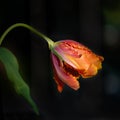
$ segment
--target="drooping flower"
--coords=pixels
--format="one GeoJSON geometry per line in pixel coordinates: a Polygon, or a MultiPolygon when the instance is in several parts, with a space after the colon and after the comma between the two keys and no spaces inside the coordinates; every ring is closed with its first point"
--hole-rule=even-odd
{"type": "Polygon", "coordinates": [[[80,77],[81,76],[84,78],[89,78],[96,75],[98,71],[98,70],[102,68],[102,61],[105,59],[101,56],[99,56],[94,53],[89,49],[85,46],[75,41],[71,40],[64,40],[56,42],[51,53],[51,55],[53,66],[54,78],[57,84],[58,91],[61,92],[62,92],[64,84],[68,85],[70,87],[75,90],[77,90],[80,88],[80,84],[78,80],[80,77]]]}

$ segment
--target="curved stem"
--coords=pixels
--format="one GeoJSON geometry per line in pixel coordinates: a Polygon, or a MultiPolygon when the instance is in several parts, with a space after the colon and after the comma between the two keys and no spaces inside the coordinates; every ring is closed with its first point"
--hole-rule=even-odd
{"type": "Polygon", "coordinates": [[[29,30],[37,35],[45,40],[46,40],[47,44],[48,42],[49,48],[50,49],[52,49],[54,42],[49,38],[34,28],[29,25],[22,23],[17,23],[15,24],[14,24],[7,29],[2,35],[0,39],[0,44],[1,46],[2,42],[8,33],[15,28],[19,27],[23,27],[29,29],[29,30]]]}

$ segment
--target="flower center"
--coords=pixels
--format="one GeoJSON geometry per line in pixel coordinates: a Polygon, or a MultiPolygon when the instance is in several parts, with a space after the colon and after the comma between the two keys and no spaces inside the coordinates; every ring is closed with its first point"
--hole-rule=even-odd
{"type": "Polygon", "coordinates": [[[78,78],[80,77],[80,75],[78,71],[78,70],[75,69],[71,66],[65,62],[63,60],[63,67],[66,72],[66,73],[70,74],[75,77],[78,78]]]}

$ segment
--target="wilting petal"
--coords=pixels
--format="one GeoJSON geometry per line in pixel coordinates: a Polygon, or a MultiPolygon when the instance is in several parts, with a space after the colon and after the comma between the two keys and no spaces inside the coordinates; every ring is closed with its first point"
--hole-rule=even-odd
{"type": "Polygon", "coordinates": [[[59,78],[56,72],[55,68],[53,69],[54,75],[54,79],[57,85],[57,88],[59,92],[62,92],[64,84],[59,78]]]}
{"type": "Polygon", "coordinates": [[[60,61],[52,52],[51,54],[52,60],[54,69],[55,69],[57,77],[56,82],[57,80],[59,86],[60,84],[58,81],[60,80],[64,83],[70,87],[75,90],[79,89],[80,86],[78,81],[77,81],[76,77],[75,77],[70,74],[66,72],[68,71],[65,71],[64,67],[63,69],[63,65],[62,61],[60,61]]]}

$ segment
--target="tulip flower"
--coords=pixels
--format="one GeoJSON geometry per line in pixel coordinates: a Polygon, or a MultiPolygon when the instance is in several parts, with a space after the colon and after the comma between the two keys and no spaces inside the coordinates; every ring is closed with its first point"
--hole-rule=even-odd
{"type": "Polygon", "coordinates": [[[8,33],[13,29],[17,27],[23,27],[28,29],[32,32],[39,36],[39,37],[44,39],[48,44],[51,51],[51,57],[53,66],[54,78],[57,84],[58,91],[61,93],[65,84],[72,88],[72,89],[77,90],[80,88],[80,84],[78,80],[80,77],[85,78],[89,78],[95,76],[97,73],[102,67],[102,61],[105,59],[101,56],[97,55],[90,50],[90,49],[83,45],[73,40],[64,40],[56,42],[53,41],[49,38],[31,26],[23,23],[16,23],[8,28],[3,34],[0,39],[0,45],[8,33]]]}
{"type": "MultiPolygon", "coordinates": [[[[89,78],[95,76],[97,73],[102,67],[102,61],[105,59],[101,56],[97,55],[85,46],[73,40],[64,40],[56,42],[55,42],[37,30],[31,26],[23,23],[16,23],[11,26],[4,32],[0,38],[0,45],[1,45],[7,34],[12,30],[18,27],[23,27],[29,30],[41,38],[43,38],[48,44],[49,48],[51,51],[51,56],[53,68],[54,75],[54,79],[57,84],[57,88],[59,92],[62,92],[63,88],[65,84],[72,88],[72,89],[77,90],[80,88],[80,84],[78,80],[81,77],[85,78],[89,78]]],[[[16,57],[8,50],[4,48],[0,47],[0,63],[1,61],[4,66],[6,71],[6,74],[8,78],[13,84],[12,84],[18,94],[23,96],[28,102],[29,103],[36,114],[39,115],[39,111],[31,96],[30,95],[30,89],[26,82],[24,81],[22,77],[19,73],[19,66],[16,57]]]]}
{"type": "Polygon", "coordinates": [[[99,69],[100,70],[102,67],[102,61],[105,59],[101,56],[99,56],[94,53],[89,49],[85,46],[75,41],[71,40],[63,40],[54,43],[54,47],[51,49],[53,49],[51,53],[51,57],[53,66],[54,78],[57,84],[57,88],[59,92],[62,92],[64,85],[65,84],[72,88],[72,89],[77,90],[80,88],[80,84],[78,80],[80,77],[84,78],[88,78],[92,77],[96,75],[99,69]]]}

